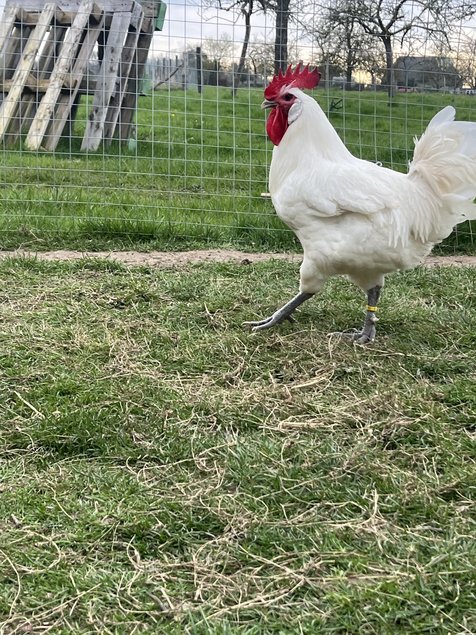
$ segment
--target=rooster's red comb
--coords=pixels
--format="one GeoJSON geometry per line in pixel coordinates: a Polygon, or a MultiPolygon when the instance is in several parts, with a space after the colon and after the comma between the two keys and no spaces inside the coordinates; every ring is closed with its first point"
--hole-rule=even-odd
{"type": "Polygon", "coordinates": [[[314,88],[319,82],[321,75],[316,67],[311,72],[308,65],[301,69],[301,63],[293,70],[290,64],[284,74],[281,69],[278,75],[274,76],[272,80],[265,90],[264,95],[266,99],[270,100],[277,97],[281,90],[284,86],[300,88],[314,88]]]}

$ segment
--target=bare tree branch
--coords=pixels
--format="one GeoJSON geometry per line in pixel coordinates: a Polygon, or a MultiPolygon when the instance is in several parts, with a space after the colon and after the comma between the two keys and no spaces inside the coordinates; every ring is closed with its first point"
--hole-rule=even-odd
{"type": "Polygon", "coordinates": [[[184,63],[183,62],[175,68],[168,76],[166,79],[160,80],[155,83],[154,82],[153,88],[154,90],[158,88],[159,86],[164,84],[168,82],[178,71],[184,67],[184,63]]]}
{"type": "Polygon", "coordinates": [[[476,14],[476,3],[463,0],[400,0],[395,4],[390,0],[330,0],[328,7],[328,18],[336,25],[344,26],[351,21],[357,22],[363,31],[379,40],[384,46],[386,58],[386,75],[385,82],[388,86],[389,98],[393,97],[395,89],[394,61],[393,57],[394,41],[399,40],[401,47],[410,33],[414,34],[419,31],[425,34],[425,38],[436,38],[448,40],[448,34],[455,23],[476,14]],[[418,12],[414,11],[415,7],[419,7],[418,12]]]}

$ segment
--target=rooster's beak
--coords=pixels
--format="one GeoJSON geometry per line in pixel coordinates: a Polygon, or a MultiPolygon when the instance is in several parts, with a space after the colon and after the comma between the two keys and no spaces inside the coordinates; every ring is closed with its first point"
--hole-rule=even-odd
{"type": "Polygon", "coordinates": [[[274,107],[277,105],[276,102],[265,99],[262,103],[261,105],[261,109],[273,108],[274,107]]]}

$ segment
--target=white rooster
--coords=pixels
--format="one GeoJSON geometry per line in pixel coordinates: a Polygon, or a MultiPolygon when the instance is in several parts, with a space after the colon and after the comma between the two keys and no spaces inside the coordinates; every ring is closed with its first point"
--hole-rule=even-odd
{"type": "Polygon", "coordinates": [[[269,178],[269,190],[277,214],[296,234],[303,247],[304,255],[300,271],[300,291],[294,298],[268,318],[248,323],[255,331],[269,328],[290,317],[297,307],[320,290],[330,276],[345,274],[367,294],[367,309],[363,330],[353,336],[359,344],[374,341],[377,305],[386,274],[416,267],[434,246],[450,234],[454,226],[463,221],[476,218],[476,123],[454,121],[455,109],[449,105],[434,116],[421,138],[416,141],[413,160],[406,175],[354,157],[347,149],[315,100],[299,89],[316,87],[320,76],[318,70],[298,67],[274,77],[265,90],[262,108],[271,108],[266,127],[274,146],[269,178]]]}

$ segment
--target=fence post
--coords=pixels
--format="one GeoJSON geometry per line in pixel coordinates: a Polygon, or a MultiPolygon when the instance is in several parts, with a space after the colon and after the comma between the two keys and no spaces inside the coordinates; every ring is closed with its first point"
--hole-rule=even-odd
{"type": "Polygon", "coordinates": [[[197,47],[196,50],[196,57],[197,79],[197,85],[198,93],[201,94],[202,92],[202,85],[203,81],[202,72],[202,58],[201,47],[197,47]]]}

